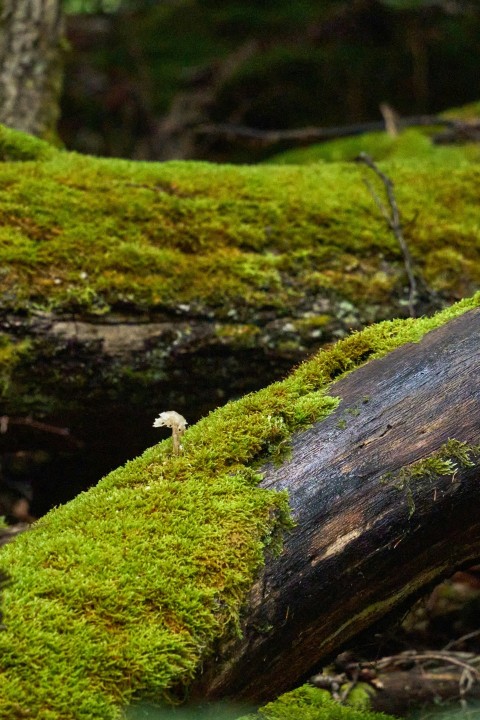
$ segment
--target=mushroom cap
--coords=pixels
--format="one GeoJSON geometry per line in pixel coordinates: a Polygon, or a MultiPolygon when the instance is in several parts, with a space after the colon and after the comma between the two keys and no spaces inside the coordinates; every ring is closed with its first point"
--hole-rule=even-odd
{"type": "Polygon", "coordinates": [[[164,426],[177,429],[180,432],[184,432],[186,428],[187,424],[186,420],[182,415],[175,411],[171,410],[162,412],[155,420],[152,427],[160,427],[164,426]]]}

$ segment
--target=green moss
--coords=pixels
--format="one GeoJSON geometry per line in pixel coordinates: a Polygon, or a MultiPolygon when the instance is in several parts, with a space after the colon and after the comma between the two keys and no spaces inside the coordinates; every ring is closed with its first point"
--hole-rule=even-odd
{"type": "Polygon", "coordinates": [[[367,683],[363,682],[358,682],[353,687],[347,686],[341,688],[341,693],[346,692],[346,704],[350,707],[363,711],[364,710],[369,711],[371,706],[371,701],[376,693],[375,689],[367,683]]]}
{"type": "Polygon", "coordinates": [[[50,157],[55,153],[55,149],[48,143],[35,137],[23,133],[0,125],[0,161],[13,161],[44,160],[50,157]]]}
{"type": "Polygon", "coordinates": [[[437,248],[427,252],[425,259],[425,267],[424,278],[428,285],[436,292],[446,292],[451,285],[452,280],[456,277],[471,277],[476,274],[475,263],[461,252],[453,247],[449,248],[444,248],[441,253],[437,248]]]}
{"type": "Polygon", "coordinates": [[[459,107],[451,108],[440,115],[447,119],[458,120],[458,119],[466,121],[471,120],[477,121],[480,114],[480,104],[479,100],[459,107]]]}
{"type": "Polygon", "coordinates": [[[16,341],[4,333],[0,333],[0,397],[7,393],[9,387],[12,374],[15,368],[19,362],[27,357],[31,348],[31,344],[29,340],[24,340],[16,341]]]}
{"type": "Polygon", "coordinates": [[[406,159],[413,159],[446,165],[455,165],[466,160],[480,160],[480,154],[475,143],[459,146],[434,145],[430,138],[432,132],[431,128],[403,130],[398,136],[393,137],[382,131],[347,137],[287,151],[270,158],[267,162],[277,164],[306,164],[324,161],[330,162],[353,161],[362,152],[369,154],[376,161],[391,159],[401,160],[406,159]]]}
{"type": "Polygon", "coordinates": [[[238,720],[389,720],[393,720],[390,716],[380,713],[371,712],[365,705],[359,706],[348,706],[342,705],[333,699],[328,691],[315,688],[307,684],[293,691],[280,696],[277,700],[262,707],[257,714],[244,717],[238,720]]]}
{"type": "Polygon", "coordinates": [[[432,484],[438,478],[450,475],[454,476],[458,468],[475,466],[474,459],[480,456],[480,446],[471,446],[455,439],[450,439],[437,450],[427,457],[401,469],[395,473],[387,473],[380,478],[380,482],[391,485],[406,493],[409,510],[409,516],[413,515],[416,506],[413,499],[412,484],[420,482],[432,484]]]}
{"type": "MultiPolygon", "coordinates": [[[[0,163],[0,232],[1,300],[3,308],[15,311],[48,310],[102,314],[113,308],[152,313],[174,312],[187,305],[190,312],[232,321],[256,324],[263,313],[292,314],[300,318],[314,307],[317,298],[350,303],[362,312],[363,322],[370,321],[372,303],[387,316],[396,298],[404,296],[405,270],[399,247],[377,210],[363,180],[369,169],[342,163],[318,164],[304,167],[284,166],[233,167],[190,162],[142,163],[86,157],[60,151],[17,133],[11,155],[31,159],[0,163]]],[[[385,169],[395,181],[397,198],[416,269],[447,298],[455,299],[473,293],[480,285],[480,237],[477,201],[480,163],[464,160],[448,166],[426,158],[420,164],[415,159],[392,160],[385,169]]],[[[319,315],[330,314],[331,306],[314,310],[319,315]]],[[[9,139],[12,131],[2,130],[9,139]]]]}
{"type": "MultiPolygon", "coordinates": [[[[2,549],[2,564],[13,580],[5,592],[5,631],[0,634],[0,668],[2,675],[0,718],[12,720],[30,715],[38,720],[105,720],[121,717],[120,707],[138,698],[168,701],[175,689],[186,687],[214,648],[217,638],[239,633],[241,609],[267,552],[279,552],[284,532],[290,527],[287,497],[258,487],[261,464],[287,451],[292,434],[327,416],[338,406],[338,399],[327,395],[330,382],[372,358],[382,356],[403,343],[419,341],[426,333],[480,304],[480,293],[428,319],[389,321],[356,333],[303,364],[286,379],[216,410],[184,433],[184,454],[173,457],[171,439],[161,443],[102,479],[97,486],[42,518],[33,529],[2,549]]],[[[457,446],[455,457],[465,460],[466,454],[457,446]]]]}

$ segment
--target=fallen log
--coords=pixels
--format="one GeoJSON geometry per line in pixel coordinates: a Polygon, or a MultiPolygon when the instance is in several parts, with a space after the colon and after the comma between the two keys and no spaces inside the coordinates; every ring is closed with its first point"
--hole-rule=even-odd
{"type": "MultiPolygon", "coordinates": [[[[31,424],[8,423],[8,431],[0,436],[0,454],[47,452],[48,459],[35,467],[33,515],[38,516],[90,486],[102,475],[158,440],[149,420],[163,408],[174,408],[193,422],[218,405],[269,384],[313,352],[373,322],[407,314],[412,285],[406,274],[405,256],[363,184],[364,173],[358,166],[332,163],[304,169],[268,166],[252,168],[161,164],[144,166],[92,158],[85,160],[20,133],[0,127],[0,202],[6,243],[0,261],[0,416],[32,419],[31,424]],[[46,426],[70,429],[69,436],[47,431],[46,426]],[[25,173],[25,162],[34,164],[32,174],[25,173]]],[[[421,291],[421,278],[436,293],[416,292],[415,315],[428,314],[476,291],[480,282],[480,258],[476,212],[479,169],[475,163],[461,165],[455,173],[433,160],[381,169],[392,179],[405,239],[414,261],[412,272],[421,291]]]]}
{"type": "Polygon", "coordinates": [[[56,508],[2,550],[2,568],[12,580],[4,592],[4,632],[0,633],[1,718],[35,717],[39,720],[75,720],[82,715],[114,720],[125,706],[140,698],[168,702],[173,697],[270,699],[302,681],[323,660],[338,653],[340,647],[423,588],[464,563],[472,564],[480,554],[480,522],[478,518],[480,293],[430,318],[386,322],[354,334],[300,366],[285,380],[218,409],[182,434],[182,453],[172,454],[172,439],[156,445],[67,504],[56,508]],[[290,511],[297,525],[291,532],[290,511]]]}
{"type": "Polygon", "coordinates": [[[480,310],[476,309],[426,335],[419,343],[402,346],[385,357],[370,362],[332,385],[329,393],[342,399],[339,407],[327,419],[294,438],[291,458],[278,467],[268,464],[262,484],[266,489],[287,490],[297,528],[286,538],[283,554],[269,560],[260,580],[256,583],[244,614],[243,638],[221,648],[214,663],[205,673],[198,689],[202,695],[264,701],[290,688],[316,664],[336,653],[345,643],[421,590],[457,567],[480,557],[480,520],[478,515],[480,438],[480,310]]]}

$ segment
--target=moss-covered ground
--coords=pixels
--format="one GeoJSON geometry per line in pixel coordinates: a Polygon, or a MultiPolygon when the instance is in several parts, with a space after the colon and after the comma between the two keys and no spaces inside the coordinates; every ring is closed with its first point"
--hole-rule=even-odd
{"type": "Polygon", "coordinates": [[[0,633],[0,718],[50,720],[111,720],[122,717],[122,708],[135,698],[162,700],[182,696],[221,636],[239,632],[241,611],[256,574],[268,553],[280,550],[282,534],[289,529],[288,498],[258,487],[261,465],[267,458],[280,458],[288,449],[290,435],[327,416],[339,402],[327,394],[331,381],[373,357],[378,357],[407,342],[419,341],[424,334],[480,303],[480,294],[461,302],[431,318],[389,321],[352,335],[298,367],[287,379],[218,409],[185,432],[183,455],[173,456],[171,440],[164,441],[102,479],[97,486],[42,518],[33,528],[1,551],[1,565],[12,577],[4,599],[4,631],[0,633]]]}
{"type": "MultiPolygon", "coordinates": [[[[334,296],[364,309],[373,303],[381,305],[405,294],[406,281],[400,249],[379,213],[363,180],[369,169],[344,162],[296,166],[226,166],[189,162],[145,163],[94,158],[56,150],[45,143],[4,128],[0,130],[0,299],[3,311],[104,313],[121,308],[144,313],[195,313],[230,321],[256,322],[260,313],[291,314],[296,307],[298,316],[318,298],[334,296]]],[[[455,154],[450,157],[418,153],[414,156],[392,159],[382,167],[393,178],[405,233],[417,269],[431,289],[441,293],[450,301],[470,294],[480,286],[480,233],[478,221],[478,186],[480,178],[478,151],[470,157],[455,154]]]]}

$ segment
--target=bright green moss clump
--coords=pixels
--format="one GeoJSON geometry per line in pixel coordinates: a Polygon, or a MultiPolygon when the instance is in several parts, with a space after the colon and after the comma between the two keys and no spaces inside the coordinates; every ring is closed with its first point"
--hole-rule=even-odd
{"type": "Polygon", "coordinates": [[[279,551],[283,532],[289,527],[287,497],[258,487],[260,465],[269,458],[280,458],[288,449],[291,434],[328,415],[339,402],[326,394],[331,381],[373,357],[380,357],[403,343],[418,341],[428,331],[480,304],[480,293],[431,318],[386,322],[351,336],[303,364],[285,380],[218,409],[184,433],[184,454],[172,457],[171,439],[159,444],[104,478],[97,486],[42,518],[33,529],[2,550],[2,566],[13,580],[5,592],[5,631],[0,634],[0,719],[33,717],[37,720],[108,720],[121,717],[121,707],[136,698],[165,700],[189,684],[219,637],[238,632],[240,611],[266,553],[279,551]]]}
{"type": "Polygon", "coordinates": [[[56,151],[51,145],[43,140],[6,127],[0,124],[0,161],[16,161],[39,160],[45,160],[54,155],[56,151]]]}
{"type": "Polygon", "coordinates": [[[265,161],[271,164],[306,164],[323,161],[330,162],[338,162],[353,161],[362,152],[369,154],[375,161],[392,160],[415,160],[433,165],[454,167],[467,160],[476,162],[480,161],[480,151],[477,143],[469,143],[465,145],[434,145],[431,139],[432,129],[410,129],[402,131],[398,136],[393,137],[384,132],[375,132],[337,139],[303,148],[297,148],[280,153],[265,161]]]}
{"type": "Polygon", "coordinates": [[[308,685],[305,685],[293,691],[280,696],[277,700],[262,707],[257,714],[246,716],[238,720],[393,720],[392,716],[373,712],[363,709],[358,709],[340,704],[333,699],[328,691],[315,688],[308,685]]]}
{"type": "Polygon", "coordinates": [[[396,473],[387,473],[380,478],[380,482],[392,485],[399,490],[405,492],[409,508],[410,516],[415,512],[415,504],[413,498],[412,483],[419,482],[433,483],[438,477],[452,475],[452,480],[458,468],[472,467],[475,465],[474,458],[480,456],[480,446],[470,446],[466,443],[454,439],[450,439],[437,450],[427,457],[401,469],[396,473]]]}
{"type": "MultiPolygon", "coordinates": [[[[401,250],[377,209],[363,180],[368,170],[351,163],[324,163],[302,167],[265,165],[253,167],[226,166],[189,162],[147,163],[100,159],[54,150],[43,142],[3,129],[0,133],[0,207],[0,301],[7,310],[104,313],[117,309],[146,313],[203,314],[232,322],[259,323],[264,312],[303,317],[306,309],[322,315],[326,309],[315,309],[315,301],[349,300],[360,311],[363,320],[392,313],[390,305],[403,296],[406,282],[401,250]]],[[[393,161],[385,169],[395,182],[397,199],[405,224],[405,234],[417,269],[432,287],[451,300],[471,294],[480,286],[480,232],[478,222],[478,187],[480,180],[480,163],[466,159],[445,165],[434,160],[413,158],[393,161]]]]}

